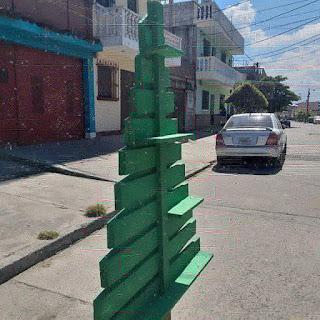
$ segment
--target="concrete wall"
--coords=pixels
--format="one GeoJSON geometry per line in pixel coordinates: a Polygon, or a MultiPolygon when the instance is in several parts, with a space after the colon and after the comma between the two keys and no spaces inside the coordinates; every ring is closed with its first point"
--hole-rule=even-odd
{"type": "Polygon", "coordinates": [[[113,61],[118,64],[119,68],[118,78],[119,92],[119,100],[115,101],[103,100],[97,100],[98,90],[98,79],[96,75],[95,81],[95,98],[96,96],[95,104],[96,132],[120,130],[121,128],[121,104],[120,98],[121,94],[120,77],[120,69],[134,72],[134,57],[125,56],[111,50],[105,47],[103,52],[99,52],[95,61],[95,76],[97,73],[97,60],[113,61]]]}
{"type": "Polygon", "coordinates": [[[219,115],[220,111],[220,95],[225,95],[226,99],[230,95],[230,91],[231,87],[227,86],[220,85],[216,83],[213,82],[212,84],[208,83],[203,83],[201,86],[198,79],[197,83],[196,100],[196,114],[210,114],[210,108],[207,110],[202,109],[202,91],[204,90],[209,91],[210,97],[211,99],[211,94],[215,95],[215,101],[210,101],[210,103],[214,102],[214,113],[219,115]]]}
{"type": "Polygon", "coordinates": [[[0,7],[2,7],[9,12],[15,15],[36,23],[42,26],[46,26],[53,30],[60,32],[68,32],[87,39],[92,39],[92,0],[56,0],[52,1],[34,0],[0,0],[0,7]]]}

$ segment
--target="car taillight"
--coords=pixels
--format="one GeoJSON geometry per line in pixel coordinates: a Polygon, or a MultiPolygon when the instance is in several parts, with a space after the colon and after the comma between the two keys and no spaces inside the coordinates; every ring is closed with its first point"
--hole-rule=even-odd
{"type": "Polygon", "coordinates": [[[269,135],[268,139],[266,143],[266,145],[277,145],[279,141],[279,137],[275,132],[271,132],[269,135]]]}
{"type": "Polygon", "coordinates": [[[216,146],[223,146],[224,144],[224,142],[221,132],[219,132],[216,137],[216,146]]]}

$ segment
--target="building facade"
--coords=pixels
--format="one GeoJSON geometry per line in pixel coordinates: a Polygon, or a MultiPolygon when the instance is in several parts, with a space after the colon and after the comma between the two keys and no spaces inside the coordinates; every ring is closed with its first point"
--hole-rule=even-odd
{"type": "Polygon", "coordinates": [[[38,0],[0,0],[1,11],[0,20],[0,143],[14,143],[25,144],[74,139],[94,136],[95,132],[94,111],[94,92],[93,57],[102,47],[94,42],[89,27],[91,16],[85,0],[72,1],[55,3],[38,0]]]}
{"type": "MultiPolygon", "coordinates": [[[[309,102],[308,111],[309,109],[309,116],[319,116],[320,114],[320,101],[315,101],[313,102],[309,102]]],[[[296,112],[299,111],[307,111],[307,102],[301,102],[296,104],[296,112]]]]}
{"type": "Polygon", "coordinates": [[[229,110],[224,101],[230,94],[236,82],[241,82],[246,79],[246,75],[239,72],[232,67],[233,55],[238,55],[243,54],[244,46],[244,39],[215,3],[211,1],[204,1],[200,4],[192,1],[187,1],[164,6],[165,23],[170,29],[174,33],[182,37],[183,48],[185,55],[182,60],[182,64],[180,68],[174,68],[173,77],[179,79],[188,78],[192,73],[192,82],[193,107],[192,111],[193,115],[188,114],[188,118],[193,119],[193,125],[195,129],[203,129],[218,125],[226,120],[229,110]]]}
{"type": "MultiPolygon", "coordinates": [[[[96,99],[96,126],[97,132],[104,133],[119,131],[123,129],[124,119],[128,117],[130,113],[129,107],[130,89],[134,83],[134,60],[139,51],[138,25],[139,21],[147,12],[147,1],[141,0],[127,0],[121,1],[97,0],[93,7],[93,31],[94,37],[100,40],[103,46],[103,51],[99,52],[95,61],[96,87],[95,97],[96,99]]],[[[177,48],[181,49],[181,39],[167,30],[165,36],[166,43],[170,44],[177,48]]],[[[181,58],[166,59],[167,66],[180,65],[181,58]]]]}
{"type": "Polygon", "coordinates": [[[262,80],[263,78],[267,76],[267,75],[264,68],[261,67],[260,68],[258,63],[256,63],[251,66],[247,66],[235,67],[235,71],[236,70],[246,75],[246,80],[248,80],[252,82],[258,82],[262,80]]]}

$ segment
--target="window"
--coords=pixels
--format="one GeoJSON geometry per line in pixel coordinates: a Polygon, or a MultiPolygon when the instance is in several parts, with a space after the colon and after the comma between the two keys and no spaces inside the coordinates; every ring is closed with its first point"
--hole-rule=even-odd
{"type": "Polygon", "coordinates": [[[210,56],[210,50],[211,46],[209,41],[205,39],[203,41],[203,48],[204,52],[203,50],[204,54],[202,55],[206,56],[210,56]]]}
{"type": "Polygon", "coordinates": [[[226,54],[227,53],[223,52],[221,54],[221,61],[225,63],[226,63],[226,54]]]}
{"type": "Polygon", "coordinates": [[[32,98],[33,112],[36,114],[41,114],[44,112],[43,99],[43,78],[37,77],[31,77],[31,90],[32,98]]]}
{"type": "Polygon", "coordinates": [[[134,12],[137,13],[137,1],[135,0],[128,0],[127,3],[127,5],[128,9],[129,9],[134,12]]]}
{"type": "Polygon", "coordinates": [[[220,115],[226,115],[225,104],[224,99],[225,101],[225,95],[220,95],[220,115]]]}
{"type": "Polygon", "coordinates": [[[97,0],[97,3],[105,7],[114,7],[115,5],[115,1],[113,0],[97,0]]]}
{"type": "Polygon", "coordinates": [[[215,96],[216,95],[212,94],[210,96],[210,113],[213,114],[214,114],[215,100],[215,96]]]}
{"type": "Polygon", "coordinates": [[[209,108],[209,92],[205,90],[203,90],[202,93],[202,109],[204,110],[208,110],[209,108]]]}
{"type": "Polygon", "coordinates": [[[214,47],[212,47],[212,56],[216,56],[216,48],[214,47]]]}
{"type": "Polygon", "coordinates": [[[271,118],[269,115],[261,115],[263,116],[257,115],[241,115],[239,116],[235,116],[231,117],[225,126],[225,128],[239,128],[258,127],[263,128],[267,127],[269,128],[273,128],[273,126],[271,118]]]}
{"type": "Polygon", "coordinates": [[[118,68],[113,66],[110,66],[98,65],[98,99],[105,100],[119,100],[118,87],[118,68]]]}

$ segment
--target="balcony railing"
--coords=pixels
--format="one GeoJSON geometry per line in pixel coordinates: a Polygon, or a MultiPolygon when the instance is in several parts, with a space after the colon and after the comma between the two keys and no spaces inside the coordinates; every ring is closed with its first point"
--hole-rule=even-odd
{"type": "Polygon", "coordinates": [[[241,82],[246,80],[246,75],[241,73],[237,71],[233,68],[224,63],[216,57],[213,56],[209,57],[197,57],[197,78],[203,80],[208,80],[215,81],[229,85],[232,85],[237,82],[241,82]]]}
{"type": "MultiPolygon", "coordinates": [[[[126,8],[122,7],[107,8],[95,3],[94,10],[94,37],[100,39],[103,46],[125,46],[135,54],[138,52],[138,24],[141,16],[134,12],[126,8]]],[[[166,30],[165,29],[164,34],[166,43],[171,45],[176,48],[181,49],[181,38],[166,30]]],[[[175,60],[169,58],[168,61],[177,61],[176,57],[175,60]]],[[[181,58],[177,59],[181,62],[181,58]]]]}

